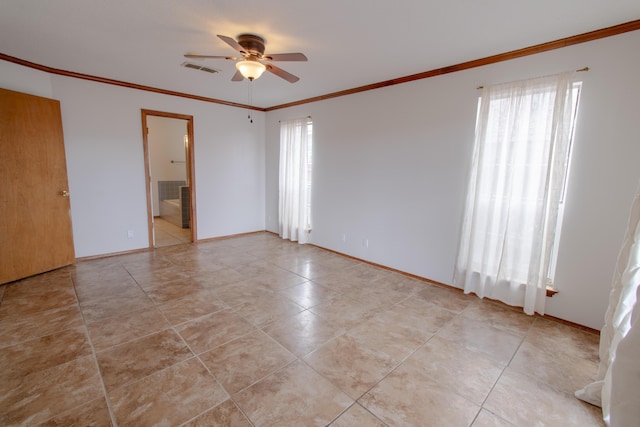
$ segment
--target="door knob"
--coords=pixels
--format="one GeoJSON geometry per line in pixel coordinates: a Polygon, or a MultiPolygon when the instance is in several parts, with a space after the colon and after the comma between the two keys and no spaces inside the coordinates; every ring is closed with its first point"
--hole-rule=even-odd
{"type": "Polygon", "coordinates": [[[59,194],[63,197],[69,197],[70,194],[69,193],[67,190],[61,190],[59,194]]]}

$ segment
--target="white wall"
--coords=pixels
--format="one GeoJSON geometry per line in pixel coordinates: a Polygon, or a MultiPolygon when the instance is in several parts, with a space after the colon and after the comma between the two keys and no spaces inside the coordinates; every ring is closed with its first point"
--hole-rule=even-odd
{"type": "Polygon", "coordinates": [[[141,108],[194,116],[194,140],[197,216],[197,239],[203,239],[264,229],[264,113],[254,112],[252,125],[248,122],[245,110],[241,109],[48,74],[0,61],[0,86],[60,100],[66,149],[75,249],[77,257],[100,255],[148,247],[147,215],[142,137],[141,108]],[[134,238],[128,239],[128,229],[134,232],[134,238]]]}
{"type": "Polygon", "coordinates": [[[540,76],[589,66],[591,70],[578,76],[584,81],[556,277],[559,294],[547,300],[547,314],[595,328],[602,327],[613,270],[626,225],[629,209],[640,175],[640,123],[637,105],[640,98],[640,80],[636,77],[640,64],[640,31],[497,64],[339,98],[268,112],[266,120],[266,222],[268,230],[277,231],[279,120],[311,115],[314,123],[313,225],[312,242],[324,247],[451,285],[473,139],[478,92],[476,86],[540,76]]]}
{"type": "Polygon", "coordinates": [[[42,97],[52,98],[52,84],[50,74],[37,70],[0,60],[0,87],[6,89],[29,94],[42,97]]]}
{"type": "Polygon", "coordinates": [[[149,159],[152,187],[152,208],[154,216],[159,216],[159,198],[158,181],[187,181],[187,175],[186,152],[184,142],[184,136],[187,135],[187,120],[148,115],[147,118],[148,133],[149,159]]]}

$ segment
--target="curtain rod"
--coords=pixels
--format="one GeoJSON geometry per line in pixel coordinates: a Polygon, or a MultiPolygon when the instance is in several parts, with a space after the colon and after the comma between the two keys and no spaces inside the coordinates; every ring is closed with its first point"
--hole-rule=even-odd
{"type": "MultiPolygon", "coordinates": [[[[575,70],[577,72],[585,72],[589,71],[589,67],[588,66],[583,68],[575,70]]],[[[475,89],[479,90],[484,88],[484,86],[479,86],[475,89]]]]}
{"type": "MultiPolygon", "coordinates": [[[[308,119],[310,119],[313,118],[309,115],[305,117],[308,119]]],[[[278,122],[279,123],[281,123],[280,119],[278,122]]]]}

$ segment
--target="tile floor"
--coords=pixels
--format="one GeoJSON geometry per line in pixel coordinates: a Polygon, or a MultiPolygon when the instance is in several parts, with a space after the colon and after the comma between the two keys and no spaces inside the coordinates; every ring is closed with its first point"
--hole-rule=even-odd
{"type": "Polygon", "coordinates": [[[153,251],[93,260],[0,287],[0,425],[93,426],[210,426],[214,425],[337,426],[602,426],[599,409],[574,399],[572,392],[596,376],[598,336],[546,319],[529,317],[516,311],[309,246],[284,241],[266,232],[219,241],[171,246],[153,251]]]}
{"type": "Polygon", "coordinates": [[[154,217],[154,228],[155,244],[156,248],[191,242],[191,231],[189,228],[185,229],[179,227],[167,221],[161,217],[154,217]]]}

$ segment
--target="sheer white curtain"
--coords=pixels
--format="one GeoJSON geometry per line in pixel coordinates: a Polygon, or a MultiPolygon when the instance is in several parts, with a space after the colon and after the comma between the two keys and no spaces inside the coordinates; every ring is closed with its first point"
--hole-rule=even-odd
{"type": "Polygon", "coordinates": [[[640,346],[640,306],[637,301],[640,290],[640,185],[632,206],[627,230],[613,277],[608,308],[605,317],[605,325],[601,331],[599,352],[600,356],[600,363],[595,382],[576,392],[576,397],[603,408],[603,416],[607,424],[614,426],[638,425],[640,421],[640,346]]]}
{"type": "Polygon", "coordinates": [[[312,123],[310,118],[305,118],[281,121],[280,136],[279,192],[279,233],[282,238],[301,243],[308,243],[311,227],[310,209],[311,195],[312,135],[312,123]]]}
{"type": "Polygon", "coordinates": [[[510,305],[522,306],[527,314],[544,313],[546,289],[560,202],[564,186],[577,99],[574,89],[573,72],[558,75],[486,87],[482,91],[478,112],[474,152],[463,221],[461,237],[453,282],[464,287],[465,292],[502,301],[510,305]]]}

